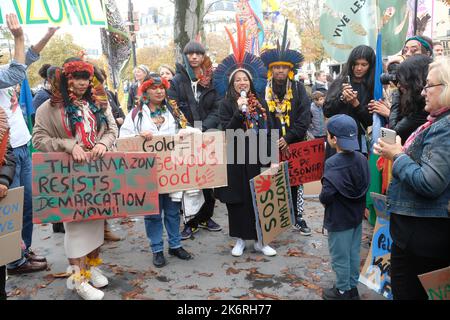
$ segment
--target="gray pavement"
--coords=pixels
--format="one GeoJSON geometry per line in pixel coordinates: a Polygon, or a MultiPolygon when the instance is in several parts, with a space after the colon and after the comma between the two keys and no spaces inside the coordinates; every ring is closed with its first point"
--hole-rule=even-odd
{"type": "MultiPolygon", "coordinates": [[[[247,249],[241,257],[233,257],[230,253],[235,241],[228,236],[228,222],[225,205],[217,203],[214,219],[224,228],[219,232],[211,232],[203,230],[196,234],[194,239],[183,241],[184,248],[193,254],[194,260],[184,261],[168,255],[166,246],[165,255],[168,263],[164,268],[158,269],[153,266],[151,254],[142,218],[127,222],[119,220],[109,221],[114,232],[123,236],[124,240],[117,242],[108,242],[102,247],[103,271],[109,277],[110,285],[104,289],[105,299],[112,300],[128,299],[201,300],[219,300],[223,299],[240,300],[270,299],[293,300],[321,300],[321,288],[333,286],[334,274],[331,269],[326,236],[322,234],[323,209],[317,199],[307,199],[305,207],[305,218],[313,232],[312,236],[303,236],[294,229],[287,231],[271,244],[279,253],[274,257],[267,257],[253,250],[253,243],[247,241],[247,249]]],[[[51,224],[35,226],[33,248],[36,253],[45,256],[50,264],[48,270],[38,273],[9,277],[6,285],[10,300],[79,300],[78,294],[66,288],[66,278],[59,278],[66,271],[67,263],[64,252],[64,234],[53,234],[51,224]]],[[[364,263],[372,233],[372,227],[364,220],[363,237],[361,249],[361,265],[364,263]]],[[[384,300],[384,298],[360,284],[359,291],[363,300],[384,300]]]]}

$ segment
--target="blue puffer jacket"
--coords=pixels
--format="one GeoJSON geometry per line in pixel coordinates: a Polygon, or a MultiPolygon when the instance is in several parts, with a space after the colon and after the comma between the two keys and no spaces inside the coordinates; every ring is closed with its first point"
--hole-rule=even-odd
{"type": "Polygon", "coordinates": [[[450,111],[440,116],[432,125],[416,138],[409,148],[406,155],[402,155],[394,162],[393,169],[393,178],[388,190],[388,207],[391,212],[402,215],[420,217],[449,218],[450,204],[450,111]]]}

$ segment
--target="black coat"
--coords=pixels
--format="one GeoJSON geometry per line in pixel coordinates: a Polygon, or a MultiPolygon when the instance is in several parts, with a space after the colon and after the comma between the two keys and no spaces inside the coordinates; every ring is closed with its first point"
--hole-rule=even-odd
{"type": "Polygon", "coordinates": [[[7,151],[5,155],[5,159],[6,161],[4,165],[0,166],[0,184],[4,185],[9,188],[9,187],[12,182],[14,178],[16,165],[15,157],[13,153],[13,150],[9,144],[8,143],[8,147],[7,151]]]}
{"type": "Polygon", "coordinates": [[[117,95],[110,90],[108,89],[106,89],[106,91],[108,99],[109,105],[110,103],[112,113],[115,119],[120,118],[125,119],[125,115],[123,111],[120,106],[117,95]]]}
{"type": "MultiPolygon", "coordinates": [[[[326,118],[330,118],[335,115],[340,114],[345,114],[351,116],[356,121],[358,128],[358,136],[364,135],[368,127],[372,125],[373,121],[373,116],[369,113],[368,106],[369,102],[373,99],[373,93],[368,90],[363,84],[352,83],[353,89],[358,92],[358,98],[360,105],[355,108],[351,105],[340,100],[342,81],[338,78],[331,85],[328,92],[329,93],[324,104],[323,110],[326,118]]],[[[361,139],[358,139],[361,148],[361,139]]]]}
{"type": "Polygon", "coordinates": [[[392,104],[390,112],[389,121],[389,128],[395,131],[401,137],[403,145],[407,141],[408,137],[419,127],[425,123],[429,114],[424,110],[425,103],[420,110],[416,112],[412,112],[406,115],[402,115],[400,109],[400,96],[399,92],[394,92],[392,99],[392,104]]]}
{"type": "Polygon", "coordinates": [[[129,94],[127,104],[127,110],[130,111],[134,108],[136,100],[138,89],[138,83],[136,82],[131,85],[129,89],[129,94]]]}
{"type": "MultiPolygon", "coordinates": [[[[250,187],[249,180],[260,174],[262,166],[258,158],[257,164],[249,164],[250,139],[246,136],[245,143],[245,164],[237,164],[238,156],[242,155],[243,151],[241,147],[238,151],[238,139],[235,139],[234,150],[227,149],[228,163],[227,168],[228,186],[221,188],[215,190],[216,195],[221,202],[229,204],[243,203],[246,199],[246,196],[249,192],[250,187]]],[[[244,119],[242,114],[238,108],[237,101],[232,101],[226,98],[221,101],[219,111],[221,130],[236,130],[241,129],[245,131],[244,119]]],[[[258,99],[265,109],[266,105],[262,99],[258,99]]],[[[231,148],[231,142],[227,141],[228,148],[231,148]]],[[[252,155],[255,151],[252,145],[252,155]]],[[[270,135],[267,140],[270,141],[270,135]]],[[[257,155],[259,156],[259,148],[257,155]]]]}
{"type": "Polygon", "coordinates": [[[177,64],[177,72],[175,76],[171,81],[171,87],[167,92],[168,98],[176,101],[180,109],[184,114],[191,125],[194,125],[194,121],[202,121],[202,132],[211,129],[217,129],[219,124],[219,105],[220,99],[211,82],[210,88],[205,88],[198,84],[198,90],[200,93],[199,102],[195,99],[190,78],[184,66],[177,64]]]}
{"type": "MultiPolygon", "coordinates": [[[[290,144],[305,140],[307,131],[311,123],[310,100],[303,84],[297,81],[292,84],[293,98],[291,102],[291,111],[289,112],[290,122],[290,127],[286,128],[286,135],[284,138],[287,143],[290,144]]],[[[279,129],[280,138],[282,136],[282,127],[280,119],[276,117],[276,113],[268,112],[269,120],[269,126],[273,129],[279,129]]]]}
{"type": "Polygon", "coordinates": [[[322,190],[319,198],[321,203],[325,205],[324,226],[328,231],[335,232],[343,231],[357,227],[362,221],[366,205],[366,196],[370,183],[370,176],[368,163],[366,158],[360,152],[352,152],[348,153],[337,153],[326,161],[324,175],[322,179],[322,190]]]}

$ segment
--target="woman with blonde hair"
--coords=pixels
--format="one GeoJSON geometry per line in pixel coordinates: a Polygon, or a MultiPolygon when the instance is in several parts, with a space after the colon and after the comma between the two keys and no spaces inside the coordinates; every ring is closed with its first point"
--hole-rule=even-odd
{"type": "Polygon", "coordinates": [[[425,86],[422,92],[426,102],[425,111],[429,113],[428,121],[411,134],[403,146],[399,135],[396,144],[389,144],[379,140],[378,144],[374,144],[374,150],[383,157],[393,161],[392,180],[387,191],[388,203],[388,208],[391,213],[390,222],[390,232],[393,240],[391,256],[391,282],[394,299],[401,300],[405,299],[414,300],[427,299],[427,294],[419,280],[418,275],[444,268],[450,266],[450,216],[449,212],[450,190],[450,61],[447,57],[431,63],[425,86]]]}
{"type": "Polygon", "coordinates": [[[164,64],[159,67],[158,72],[161,78],[163,78],[167,80],[167,81],[171,81],[175,75],[175,72],[173,68],[166,64],[164,64]]]}

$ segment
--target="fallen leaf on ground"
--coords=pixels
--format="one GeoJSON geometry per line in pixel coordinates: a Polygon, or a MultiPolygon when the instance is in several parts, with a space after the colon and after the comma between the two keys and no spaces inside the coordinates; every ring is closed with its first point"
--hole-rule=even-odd
{"type": "Polygon", "coordinates": [[[199,285],[185,285],[187,286],[179,287],[179,289],[195,290],[200,290],[201,292],[201,289],[197,286],[199,285]]]}
{"type": "Polygon", "coordinates": [[[217,293],[224,292],[226,293],[230,291],[230,288],[217,288],[219,287],[215,288],[209,289],[209,293],[217,293]]]}
{"type": "Polygon", "coordinates": [[[320,257],[315,256],[307,254],[303,252],[296,248],[290,248],[289,250],[288,248],[287,254],[284,256],[295,257],[310,258],[314,258],[319,259],[320,257]]]}
{"type": "Polygon", "coordinates": [[[237,269],[230,267],[226,270],[226,274],[228,275],[233,274],[239,274],[241,270],[242,269],[237,269]]]}
{"type": "Polygon", "coordinates": [[[42,238],[41,240],[47,240],[51,238],[51,236],[47,236],[49,237],[42,238]]]}
{"type": "Polygon", "coordinates": [[[221,300],[221,298],[217,296],[213,295],[211,295],[207,297],[207,300],[221,300]]]}
{"type": "Polygon", "coordinates": [[[126,300],[130,300],[135,298],[138,295],[142,295],[140,294],[144,293],[144,289],[139,287],[133,290],[128,292],[122,293],[122,299],[126,300]]]}
{"type": "Polygon", "coordinates": [[[237,298],[240,300],[250,300],[250,296],[248,295],[244,295],[237,298]]]}
{"type": "Polygon", "coordinates": [[[199,276],[207,277],[211,277],[215,274],[211,273],[198,273],[199,276]]]}
{"type": "Polygon", "coordinates": [[[281,300],[282,300],[282,298],[276,295],[264,293],[265,292],[259,292],[254,290],[250,290],[250,292],[254,295],[256,299],[262,300],[266,299],[281,300]]]}
{"type": "Polygon", "coordinates": [[[56,279],[61,278],[67,278],[71,276],[71,273],[65,272],[63,273],[59,273],[46,275],[44,278],[52,278],[56,279]]]}

